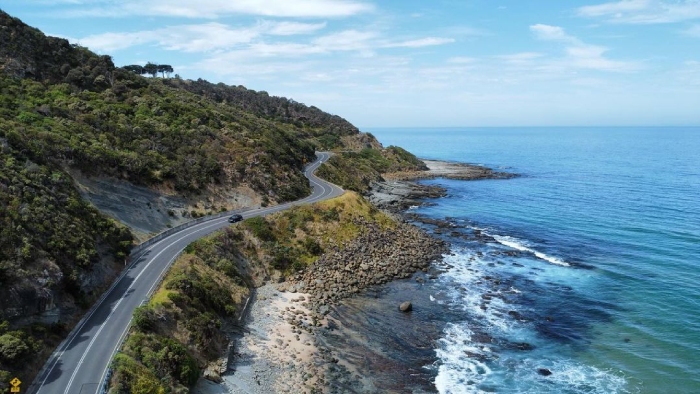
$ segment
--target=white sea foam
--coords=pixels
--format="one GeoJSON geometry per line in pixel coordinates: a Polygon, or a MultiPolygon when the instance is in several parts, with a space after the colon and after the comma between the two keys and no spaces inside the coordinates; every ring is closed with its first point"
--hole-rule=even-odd
{"type": "MultiPolygon", "coordinates": [[[[625,377],[612,372],[599,369],[567,358],[563,354],[553,353],[548,346],[539,346],[537,333],[529,323],[517,321],[504,312],[521,307],[506,303],[498,296],[491,297],[487,308],[482,308],[484,301],[482,294],[499,294],[499,290],[491,287],[483,276],[493,275],[492,270],[500,270],[500,265],[492,266],[490,258],[468,249],[456,248],[444,258],[449,267],[439,279],[444,282],[441,290],[447,292],[448,303],[465,310],[468,319],[447,324],[435,350],[437,356],[435,385],[439,393],[454,394],[497,392],[539,393],[629,393],[625,377]],[[512,343],[529,343],[535,346],[534,350],[526,352],[516,351],[500,348],[498,344],[488,345],[482,343],[474,336],[484,334],[512,343]],[[537,371],[541,368],[547,368],[553,373],[549,376],[543,376],[537,371]]],[[[504,293],[521,294],[527,290],[510,287],[504,293]]],[[[521,242],[516,245],[526,248],[521,242]]]]}
{"type": "Polygon", "coordinates": [[[435,381],[436,387],[440,393],[449,393],[453,394],[466,393],[479,393],[477,386],[485,380],[492,372],[487,364],[474,357],[487,356],[484,351],[470,343],[472,332],[463,324],[448,324],[443,338],[439,340],[439,345],[436,353],[440,363],[435,381]]]}
{"type": "Polygon", "coordinates": [[[570,359],[552,359],[545,356],[519,360],[514,360],[510,358],[499,359],[499,364],[509,363],[517,366],[512,370],[513,375],[510,380],[511,390],[521,393],[587,393],[597,394],[626,393],[633,393],[638,391],[629,387],[626,378],[619,373],[598,368],[570,359]],[[548,376],[543,376],[537,371],[541,368],[546,368],[552,373],[548,376]]]}
{"type": "Polygon", "coordinates": [[[570,264],[556,257],[550,256],[531,248],[527,246],[525,242],[516,238],[508,236],[493,235],[489,234],[498,242],[503,245],[510,247],[517,250],[528,252],[533,254],[537,257],[541,259],[556,265],[564,266],[568,267],[570,264]]]}
{"type": "Polygon", "coordinates": [[[492,392],[545,393],[591,393],[596,394],[631,393],[624,376],[618,373],[604,370],[569,359],[559,358],[552,354],[532,352],[529,357],[509,354],[492,354],[488,347],[477,345],[471,342],[473,333],[468,327],[468,322],[447,324],[443,337],[439,340],[436,354],[438,359],[435,385],[439,393],[448,394],[459,394],[492,392]],[[540,368],[545,368],[552,373],[548,376],[544,376],[539,373],[540,368]]]}
{"type": "Polygon", "coordinates": [[[490,301],[490,307],[486,309],[480,308],[484,301],[481,295],[488,291],[496,296],[499,292],[492,289],[487,289],[477,284],[481,279],[481,273],[472,267],[486,263],[482,259],[473,254],[473,252],[466,250],[457,250],[452,254],[444,257],[444,262],[452,266],[443,275],[443,279],[450,282],[458,283],[464,286],[466,291],[456,288],[448,286],[442,286],[448,290],[450,298],[455,306],[460,306],[471,315],[478,318],[489,326],[490,330],[497,330],[502,333],[507,332],[511,330],[511,321],[505,318],[500,314],[494,312],[499,310],[503,310],[508,308],[500,297],[493,297],[490,301]]]}

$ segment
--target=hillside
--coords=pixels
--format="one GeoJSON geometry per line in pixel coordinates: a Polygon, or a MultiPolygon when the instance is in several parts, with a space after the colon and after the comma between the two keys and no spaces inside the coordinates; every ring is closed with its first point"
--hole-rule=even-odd
{"type": "Polygon", "coordinates": [[[314,158],[314,150],[365,150],[390,157],[372,135],[362,133],[345,119],[283,97],[276,97],[242,87],[178,79],[146,78],[115,66],[109,56],[101,56],[61,38],[49,37],[0,10],[0,210],[0,320],[9,323],[0,326],[0,383],[7,373],[29,382],[52,349],[120,272],[135,240],[198,216],[241,207],[272,204],[298,199],[310,193],[310,186],[302,174],[303,166],[314,158]]]}
{"type": "Polygon", "coordinates": [[[49,157],[89,175],[105,175],[148,186],[160,185],[180,193],[200,193],[210,185],[231,187],[247,184],[258,194],[273,202],[288,201],[308,193],[308,186],[299,172],[305,161],[312,159],[314,149],[344,148],[343,137],[359,135],[359,130],[343,119],[285,98],[271,97],[267,93],[207,82],[145,78],[114,66],[109,56],[98,56],[81,47],[69,44],[66,40],[48,37],[3,13],[0,17],[0,40],[8,45],[0,46],[0,58],[3,128],[9,141],[33,156],[49,157]]]}

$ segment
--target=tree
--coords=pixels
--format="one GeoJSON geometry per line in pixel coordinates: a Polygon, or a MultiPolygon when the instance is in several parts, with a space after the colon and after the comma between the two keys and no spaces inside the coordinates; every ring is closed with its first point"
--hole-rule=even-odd
{"type": "Polygon", "coordinates": [[[0,358],[3,362],[10,363],[17,362],[22,356],[26,354],[29,349],[27,345],[22,339],[18,338],[10,333],[0,336],[0,358]]]}
{"type": "Polygon", "coordinates": [[[158,72],[162,73],[164,79],[166,73],[167,73],[169,77],[170,73],[174,72],[174,70],[172,66],[164,64],[162,64],[157,66],[158,70],[158,72]]]}
{"type": "Polygon", "coordinates": [[[150,74],[152,77],[156,77],[158,72],[159,72],[159,67],[158,65],[151,62],[149,62],[144,66],[144,70],[146,74],[150,74]]]}
{"type": "Polygon", "coordinates": [[[145,71],[143,66],[139,65],[128,65],[123,67],[124,69],[135,73],[141,75],[145,74],[145,71]]]}

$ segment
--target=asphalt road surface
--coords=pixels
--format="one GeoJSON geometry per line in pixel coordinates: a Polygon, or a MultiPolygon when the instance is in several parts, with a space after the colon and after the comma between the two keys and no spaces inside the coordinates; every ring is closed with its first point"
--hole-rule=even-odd
{"type": "MultiPolygon", "coordinates": [[[[97,304],[52,355],[30,389],[29,393],[46,394],[92,394],[99,393],[112,359],[128,330],[133,310],[144,302],[178,255],[188,244],[219,229],[229,226],[227,217],[206,221],[182,230],[163,239],[140,253],[132,264],[105,294],[97,304]]],[[[312,203],[341,195],[344,190],[313,175],[314,171],[331,156],[328,152],[318,152],[316,161],[307,166],[304,173],[313,187],[313,194],[301,200],[272,207],[246,210],[240,214],[246,219],[287,209],[294,205],[312,203]]]]}

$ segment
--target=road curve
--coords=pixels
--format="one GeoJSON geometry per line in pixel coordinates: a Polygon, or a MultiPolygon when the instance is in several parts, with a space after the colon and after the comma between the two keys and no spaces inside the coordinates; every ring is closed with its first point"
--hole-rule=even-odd
{"type": "MultiPolygon", "coordinates": [[[[184,229],[161,240],[133,257],[134,261],[122,274],[51,356],[40,374],[29,388],[28,394],[94,394],[99,393],[110,363],[128,330],[133,310],[144,303],[151,292],[161,279],[175,259],[188,244],[204,236],[229,225],[226,217],[206,221],[184,229]]],[[[317,160],[306,167],[304,173],[311,183],[313,190],[311,195],[301,200],[272,207],[251,209],[240,213],[245,219],[285,210],[295,205],[311,203],[339,196],[343,193],[342,189],[315,176],[314,171],[331,156],[328,152],[317,152],[317,160]]]]}

